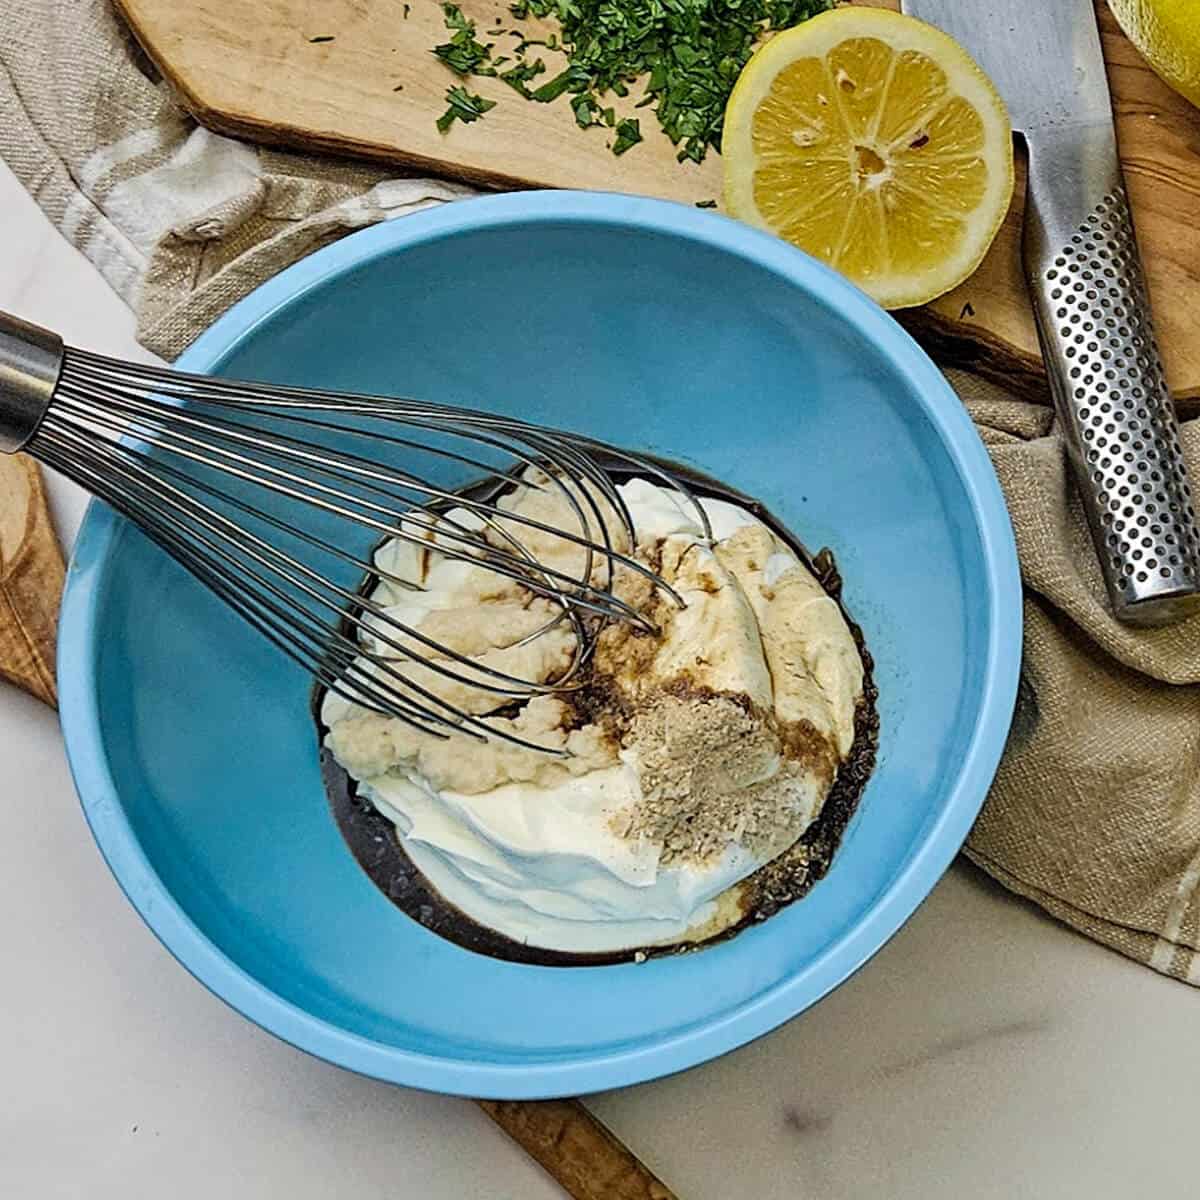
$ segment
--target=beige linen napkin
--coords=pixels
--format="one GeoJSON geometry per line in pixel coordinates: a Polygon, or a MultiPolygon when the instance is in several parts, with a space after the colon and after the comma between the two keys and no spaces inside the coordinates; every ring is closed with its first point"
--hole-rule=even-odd
{"type": "MultiPolygon", "coordinates": [[[[1107,608],[1100,569],[1049,411],[1014,400],[972,377],[951,373],[991,453],[1012,516],[1025,586],[1025,642],[1021,689],[1008,747],[989,799],[967,843],[967,855],[1002,883],[1096,940],[1173,977],[1200,985],[1200,617],[1158,631],[1135,631],[1114,621],[1107,608]]],[[[1183,424],[1182,444],[1193,478],[1200,477],[1200,419],[1183,424]]]]}
{"type": "MultiPolygon", "coordinates": [[[[1026,587],[1026,642],[1021,694],[1010,744],[989,800],[968,842],[967,854],[998,881],[1094,939],[1175,978],[1200,985],[1200,620],[1165,631],[1134,633],[1109,616],[1096,560],[1047,408],[1017,399],[968,375],[951,373],[992,454],[1013,517],[1026,587]]],[[[139,340],[171,359],[233,301],[299,257],[352,229],[470,193],[466,188],[434,180],[396,178],[377,168],[250,147],[200,129],[182,113],[104,0],[0,0],[0,153],[57,226],[101,271],[137,314],[139,340]]],[[[1200,477],[1200,420],[1185,425],[1183,442],[1192,470],[1200,477]]]]}

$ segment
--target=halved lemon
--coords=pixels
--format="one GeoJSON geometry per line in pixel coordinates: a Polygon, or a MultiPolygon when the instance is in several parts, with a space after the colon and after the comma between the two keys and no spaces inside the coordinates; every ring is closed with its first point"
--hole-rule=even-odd
{"type": "Polygon", "coordinates": [[[1200,106],[1200,12],[1194,0],[1109,0],[1109,6],[1124,31],[1160,76],[1195,105],[1200,106]]]}
{"type": "Polygon", "coordinates": [[[922,304],[960,284],[979,264],[1004,219],[1013,189],[1012,135],[1006,108],[987,77],[957,42],[922,21],[878,8],[838,8],[769,39],[750,59],[733,90],[726,112],[723,139],[725,205],[731,215],[771,231],[837,268],[884,306],[894,308],[922,304]]]}

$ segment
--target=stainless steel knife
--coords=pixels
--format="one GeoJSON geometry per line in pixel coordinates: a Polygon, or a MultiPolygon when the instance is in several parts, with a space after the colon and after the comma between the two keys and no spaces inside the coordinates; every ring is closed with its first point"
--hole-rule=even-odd
{"type": "Polygon", "coordinates": [[[1093,0],[902,0],[904,11],[942,29],[962,44],[993,80],[1027,146],[1029,160],[1023,260],[1047,372],[1114,610],[1119,619],[1135,624],[1162,625],[1194,611],[1200,598],[1200,536],[1175,415],[1153,331],[1143,273],[1118,156],[1109,92],[1093,0]]]}

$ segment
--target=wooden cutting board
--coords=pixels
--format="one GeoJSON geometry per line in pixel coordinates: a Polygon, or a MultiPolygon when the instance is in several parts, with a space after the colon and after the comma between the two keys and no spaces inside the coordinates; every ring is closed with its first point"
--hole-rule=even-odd
{"type": "MultiPolygon", "coordinates": [[[[483,119],[441,135],[435,127],[447,87],[459,81],[429,50],[447,38],[439,0],[257,0],[250,6],[222,0],[116,0],[147,52],[201,123],[217,131],[265,143],[365,157],[491,187],[568,187],[623,191],[692,203],[719,198],[721,166],[714,153],[702,165],[680,164],[650,110],[639,112],[645,141],[619,158],[606,148],[608,130],[578,130],[566,97],[549,105],[527,102],[496,79],[470,79],[468,87],[498,103],[483,119]]],[[[1200,114],[1154,75],[1119,30],[1103,0],[1097,4],[1124,163],[1169,378],[1178,395],[1200,397],[1200,239],[1194,230],[1200,206],[1200,114]]],[[[1012,385],[1045,390],[1045,380],[1019,264],[1021,187],[1011,213],[988,257],[971,280],[931,305],[901,317],[941,360],[969,366],[1012,385]]],[[[485,32],[513,27],[506,0],[462,0],[461,9],[478,23],[481,40],[504,46],[510,38],[485,32]]],[[[559,63],[554,54],[538,49],[552,73],[559,63]]],[[[900,0],[861,0],[894,9],[900,0]]]]}

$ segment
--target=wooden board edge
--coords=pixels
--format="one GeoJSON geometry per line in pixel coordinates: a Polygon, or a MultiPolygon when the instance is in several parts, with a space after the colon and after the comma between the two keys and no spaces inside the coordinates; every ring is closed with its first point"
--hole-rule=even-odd
{"type": "Polygon", "coordinates": [[[966,370],[1036,403],[1049,405],[1051,401],[1048,379],[1041,358],[1023,352],[1008,342],[976,327],[968,334],[962,324],[955,322],[929,307],[897,310],[891,314],[940,366],[966,370]]]}
{"type": "Polygon", "coordinates": [[[336,157],[371,161],[491,190],[517,190],[551,186],[503,173],[456,165],[403,150],[355,140],[343,134],[330,134],[281,123],[262,121],[243,113],[236,113],[210,102],[151,40],[143,37],[141,29],[127,0],[113,0],[113,4],[143,51],[157,69],[184,109],[201,125],[212,132],[266,146],[302,152],[320,151],[336,157]]]}
{"type": "MultiPolygon", "coordinates": [[[[497,172],[442,161],[394,148],[280,123],[261,121],[210,103],[172,64],[151,40],[143,37],[130,0],[113,0],[114,6],[139,45],[190,114],[204,127],[217,133],[263,145],[301,152],[321,151],[332,156],[369,161],[493,191],[535,189],[555,186],[497,172]]],[[[1041,358],[978,327],[966,327],[928,307],[892,313],[934,359],[946,366],[964,369],[1041,403],[1050,403],[1048,382],[1041,358]]],[[[1178,402],[1200,401],[1200,384],[1193,388],[1173,392],[1178,402]]]]}

